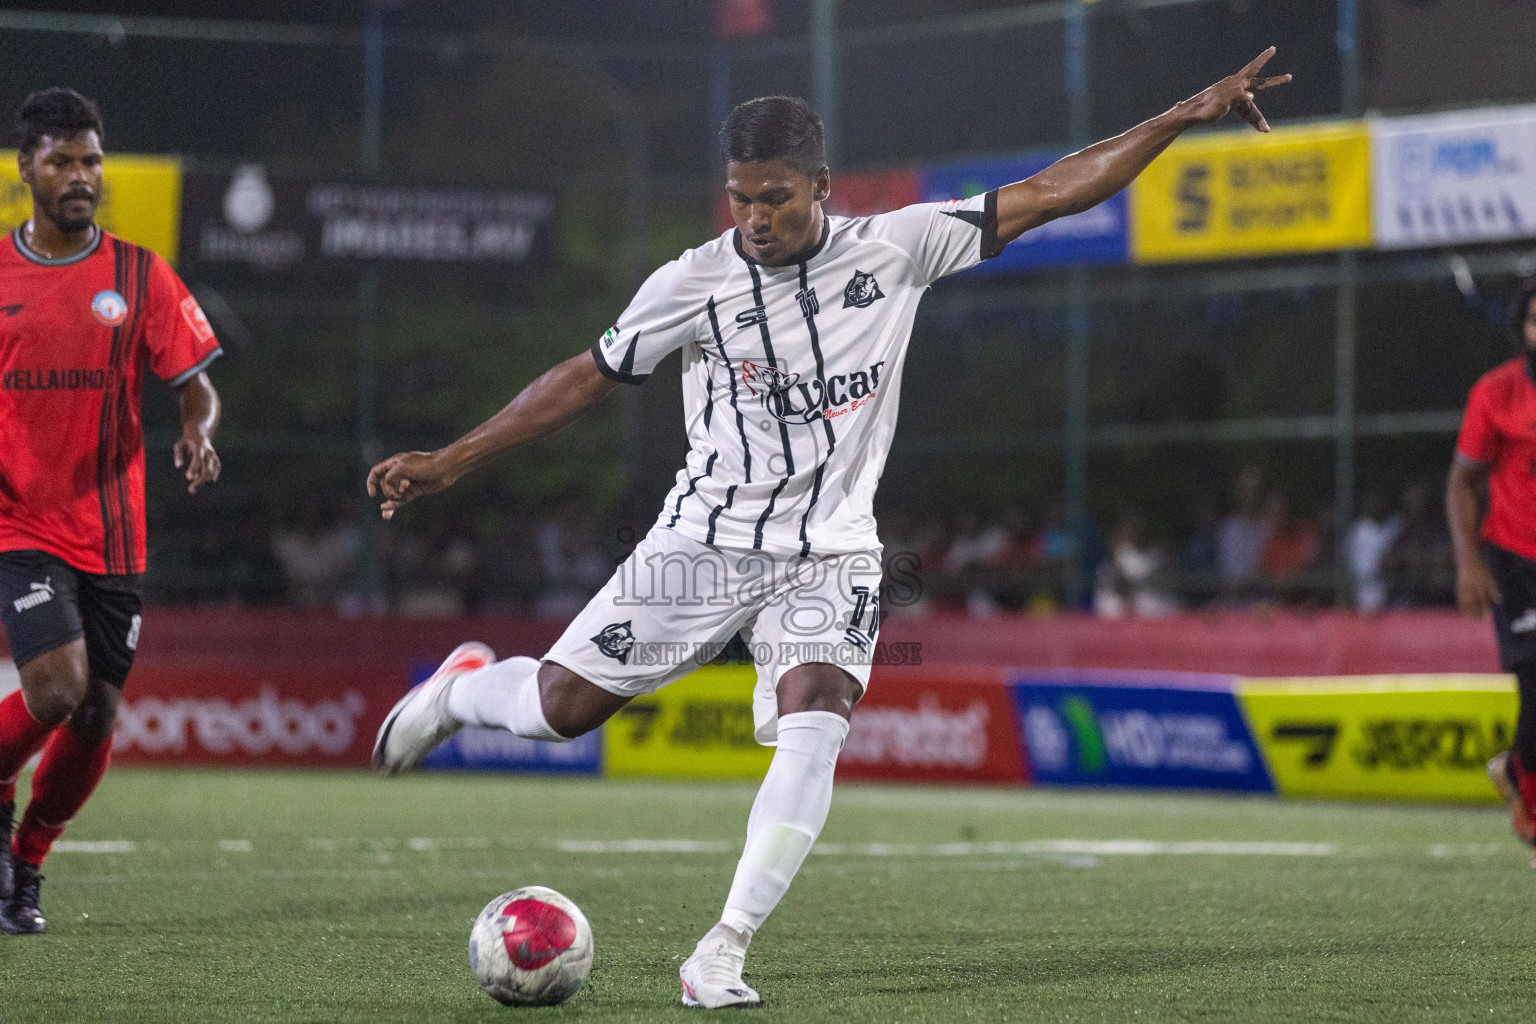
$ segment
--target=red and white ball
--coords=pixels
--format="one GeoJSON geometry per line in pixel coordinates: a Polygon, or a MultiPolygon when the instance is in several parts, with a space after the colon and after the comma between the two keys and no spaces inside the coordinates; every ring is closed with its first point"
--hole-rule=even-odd
{"type": "Polygon", "coordinates": [[[593,939],[587,919],[572,901],[550,888],[534,885],[503,894],[490,902],[475,920],[469,943],[469,964],[483,990],[506,1005],[551,1005],[561,1003],[577,992],[590,973],[593,956],[593,939]]]}

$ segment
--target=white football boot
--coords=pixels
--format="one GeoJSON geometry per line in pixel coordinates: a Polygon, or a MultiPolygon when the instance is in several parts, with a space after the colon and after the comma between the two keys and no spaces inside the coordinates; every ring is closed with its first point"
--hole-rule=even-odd
{"type": "Polygon", "coordinates": [[[463,724],[448,712],[447,695],[455,680],[461,675],[495,663],[495,653],[483,643],[469,642],[457,647],[430,678],[413,689],[394,706],[380,727],[372,753],[372,767],[379,773],[392,776],[414,769],[430,751],[460,728],[463,724]]]}
{"type": "Polygon", "coordinates": [[[683,988],[682,1005],[709,1009],[760,1005],[761,999],[757,992],[745,984],[742,977],[746,948],[713,930],[698,942],[694,953],[681,965],[680,974],[683,988]]]}

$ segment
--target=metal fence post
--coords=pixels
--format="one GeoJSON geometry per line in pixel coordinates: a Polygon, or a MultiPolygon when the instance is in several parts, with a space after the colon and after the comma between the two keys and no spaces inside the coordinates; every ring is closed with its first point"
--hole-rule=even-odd
{"type": "MultiPolygon", "coordinates": [[[[1353,516],[1356,485],[1355,448],[1357,425],[1356,398],[1356,371],[1358,340],[1357,309],[1358,257],[1354,251],[1343,251],[1338,254],[1336,297],[1335,398],[1335,604],[1349,606],[1352,595],[1352,584],[1345,545],[1353,516]]],[[[1338,0],[1336,41],[1339,55],[1341,83],[1340,112],[1345,117],[1358,117],[1360,101],[1356,0],[1338,0]]]]}
{"type": "MultiPolygon", "coordinates": [[[[1070,309],[1068,319],[1064,448],[1067,516],[1076,539],[1067,597],[1069,604],[1080,607],[1090,587],[1087,545],[1089,522],[1087,496],[1089,338],[1091,327],[1090,285],[1087,267],[1075,264],[1069,271],[1070,309]]],[[[1091,132],[1091,111],[1087,72],[1088,14],[1085,3],[1073,3],[1064,23],[1064,49],[1065,87],[1069,108],[1069,136],[1073,148],[1085,145],[1091,132]]]]}
{"type": "MultiPolygon", "coordinates": [[[[379,457],[377,434],[377,349],[380,309],[380,277],[377,263],[370,260],[361,271],[358,288],[359,315],[356,443],[363,472],[379,457]]],[[[381,165],[384,35],[382,11],[378,3],[371,3],[366,12],[363,37],[363,107],[361,123],[361,169],[365,178],[377,178],[381,165]]],[[[365,496],[359,564],[360,574],[359,587],[365,611],[382,610],[385,603],[380,555],[381,527],[373,502],[365,496]]]]}
{"type": "Polygon", "coordinates": [[[813,104],[823,121],[826,153],[829,165],[834,165],[839,155],[838,138],[838,61],[836,0],[814,0],[812,8],[812,48],[813,104]]]}

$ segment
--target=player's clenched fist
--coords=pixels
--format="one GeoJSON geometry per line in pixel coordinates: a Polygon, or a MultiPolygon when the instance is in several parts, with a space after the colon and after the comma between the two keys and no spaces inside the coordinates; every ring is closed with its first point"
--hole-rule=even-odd
{"type": "Polygon", "coordinates": [[[368,475],[367,486],[369,495],[384,498],[381,508],[382,518],[391,519],[395,511],[418,497],[440,491],[452,484],[455,478],[448,473],[436,453],[418,451],[394,455],[374,466],[368,475]]]}

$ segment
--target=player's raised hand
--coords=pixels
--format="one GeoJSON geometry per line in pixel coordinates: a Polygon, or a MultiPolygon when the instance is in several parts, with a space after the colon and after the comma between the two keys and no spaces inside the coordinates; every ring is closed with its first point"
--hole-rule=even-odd
{"type": "Polygon", "coordinates": [[[453,479],[446,471],[435,453],[417,451],[397,454],[372,467],[367,480],[367,489],[370,496],[383,497],[381,512],[384,519],[391,519],[397,510],[418,497],[443,490],[453,483],[453,479]]]}
{"type": "Polygon", "coordinates": [[[1271,129],[1255,102],[1255,92],[1290,82],[1292,78],[1290,74],[1268,77],[1261,76],[1260,72],[1277,51],[1271,46],[1238,72],[1219,81],[1181,104],[1192,119],[1198,122],[1213,122],[1235,111],[1260,132],[1267,132],[1271,129]]]}
{"type": "Polygon", "coordinates": [[[173,446],[173,459],[176,469],[185,468],[185,476],[188,481],[188,493],[195,493],[201,486],[217,481],[221,470],[221,462],[209,438],[200,432],[188,432],[173,446]]]}

